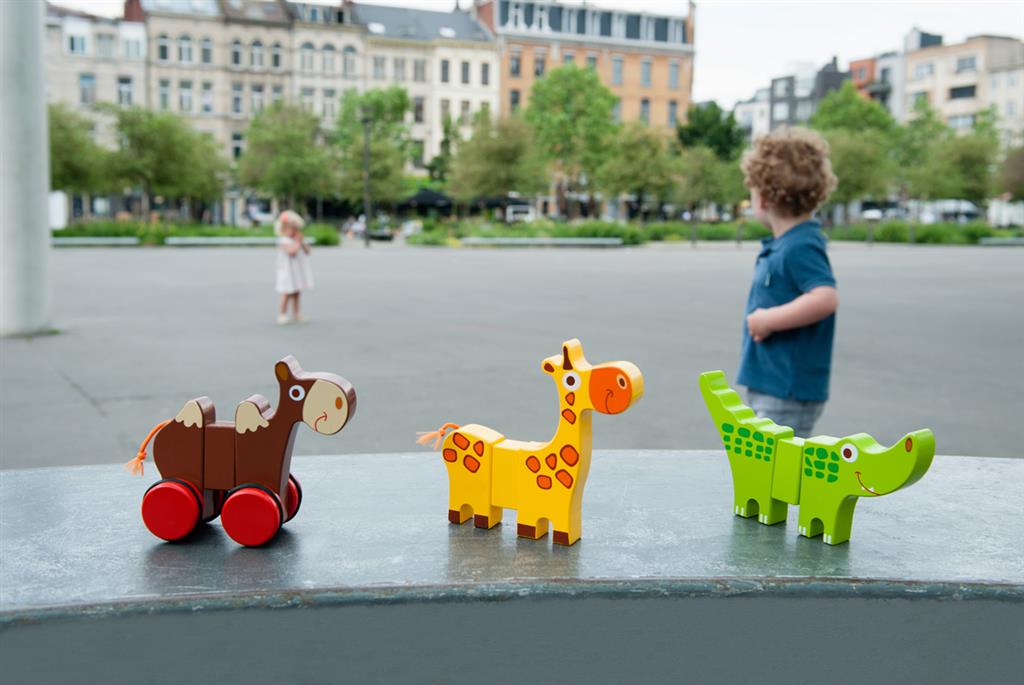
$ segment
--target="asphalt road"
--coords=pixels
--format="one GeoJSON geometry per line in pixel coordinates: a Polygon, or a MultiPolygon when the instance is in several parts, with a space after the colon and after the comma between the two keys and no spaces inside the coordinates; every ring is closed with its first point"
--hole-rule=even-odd
{"type": "MultiPolygon", "coordinates": [[[[690,449],[716,447],[716,438],[695,383],[700,371],[722,368],[733,379],[738,363],[741,317],[756,252],[756,245],[704,244],[695,250],[684,244],[609,250],[452,250],[376,245],[370,250],[348,245],[313,252],[317,288],[305,297],[310,323],[283,327],[275,325],[274,252],[268,249],[57,249],[51,255],[55,335],[0,341],[0,464],[3,468],[125,462],[154,424],[175,415],[185,400],[204,393],[215,400],[221,418],[232,419],[236,403],[256,391],[276,400],[273,362],[293,353],[307,369],[338,372],[355,383],[359,400],[355,419],[341,434],[327,438],[303,429],[297,438],[296,454],[408,451],[417,433],[447,422],[486,424],[514,439],[547,440],[553,431],[557,404],[539,363],[570,337],[580,337],[591,362],[630,359],[645,372],[646,397],[625,415],[595,417],[594,447],[690,449]]],[[[1024,314],[1024,250],[1008,248],[910,247],[837,244],[830,248],[841,296],[831,398],[816,431],[834,435],[868,432],[887,444],[913,428],[932,427],[940,454],[1019,457],[1021,440],[1010,430],[1024,410],[1024,314]]]]}

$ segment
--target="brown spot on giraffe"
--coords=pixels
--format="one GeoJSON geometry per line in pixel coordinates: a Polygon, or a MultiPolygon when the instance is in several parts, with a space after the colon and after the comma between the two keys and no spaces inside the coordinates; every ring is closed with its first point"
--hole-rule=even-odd
{"type": "Polygon", "coordinates": [[[556,474],[556,478],[563,486],[567,488],[571,488],[573,484],[573,478],[565,469],[559,470],[556,474]]]}
{"type": "Polygon", "coordinates": [[[549,363],[545,363],[544,366],[544,370],[548,372],[548,373],[552,373],[554,371],[554,367],[549,363]]]}
{"type": "Polygon", "coordinates": [[[552,469],[556,468],[557,464],[557,460],[556,455],[552,453],[547,456],[545,460],[546,464],[547,464],[548,468],[552,469]]]}
{"type": "Polygon", "coordinates": [[[552,480],[549,476],[545,475],[539,475],[536,479],[537,486],[542,489],[547,490],[552,487],[552,480]]]}
{"type": "Polygon", "coordinates": [[[453,448],[445,448],[442,453],[444,460],[448,462],[455,462],[457,459],[457,453],[453,448]]]}
{"type": "Polygon", "coordinates": [[[470,443],[466,437],[459,433],[453,433],[453,441],[457,447],[464,450],[468,448],[470,443]]]}
{"type": "Polygon", "coordinates": [[[562,460],[569,466],[575,466],[579,460],[579,454],[575,447],[567,444],[561,448],[560,453],[562,460]]]}
{"type": "Polygon", "coordinates": [[[479,456],[483,456],[484,452],[484,443],[478,440],[473,446],[473,451],[479,456]]]}
{"type": "Polygon", "coordinates": [[[532,472],[535,473],[540,470],[540,463],[539,459],[535,456],[532,455],[527,458],[526,463],[527,468],[532,472]]]}
{"type": "Polygon", "coordinates": [[[575,393],[573,392],[569,392],[565,397],[565,399],[569,406],[574,406],[575,398],[575,393]]]}
{"type": "Polygon", "coordinates": [[[570,424],[574,424],[576,421],[576,414],[570,409],[565,409],[561,414],[564,419],[570,424]]]}
{"type": "Polygon", "coordinates": [[[480,467],[480,462],[475,458],[471,455],[465,455],[463,462],[464,466],[472,473],[476,473],[480,467]]]}

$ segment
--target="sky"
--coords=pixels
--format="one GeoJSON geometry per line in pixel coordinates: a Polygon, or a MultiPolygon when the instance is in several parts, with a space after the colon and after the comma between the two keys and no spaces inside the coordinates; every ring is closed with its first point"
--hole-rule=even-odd
{"type": "MultiPolygon", "coordinates": [[[[698,0],[696,14],[695,75],[693,98],[695,102],[714,100],[728,109],[737,101],[751,97],[758,88],[768,87],[772,78],[791,73],[790,65],[798,61],[823,65],[836,55],[843,69],[852,60],[900,49],[904,35],[915,26],[927,32],[942,34],[946,43],[957,43],[974,34],[992,34],[1024,37],[1024,2],[1017,0],[698,0]]],[[[686,0],[590,0],[595,5],[655,12],[685,13],[686,0]]],[[[116,16],[122,13],[123,0],[56,0],[60,4],[107,16],[116,16]]],[[[444,11],[454,8],[455,0],[369,0],[368,4],[385,4],[444,11]]],[[[462,0],[462,6],[468,6],[471,0],[462,0]]]]}

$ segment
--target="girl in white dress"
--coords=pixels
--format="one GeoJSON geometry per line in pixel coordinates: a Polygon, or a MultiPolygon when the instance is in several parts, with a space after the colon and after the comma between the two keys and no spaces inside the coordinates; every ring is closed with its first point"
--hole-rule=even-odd
{"type": "Polygon", "coordinates": [[[276,290],[281,295],[278,324],[282,325],[293,321],[306,321],[305,317],[300,312],[300,296],[302,291],[315,287],[309,257],[310,249],[304,238],[303,230],[305,221],[294,211],[286,210],[280,214],[275,224],[275,233],[277,237],[277,261],[276,290]],[[292,318],[287,313],[289,301],[292,303],[292,318]]]}

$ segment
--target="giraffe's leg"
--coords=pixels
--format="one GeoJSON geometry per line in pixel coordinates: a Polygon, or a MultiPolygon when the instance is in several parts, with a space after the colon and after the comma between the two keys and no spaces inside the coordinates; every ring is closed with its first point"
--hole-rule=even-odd
{"type": "Polygon", "coordinates": [[[501,507],[489,506],[486,514],[477,513],[474,518],[474,524],[476,528],[489,529],[494,527],[501,523],[503,514],[503,510],[501,507]]]}
{"type": "Polygon", "coordinates": [[[469,520],[473,515],[473,508],[468,504],[455,504],[456,499],[450,496],[448,515],[449,522],[455,524],[462,524],[469,520]]]}
{"type": "Polygon", "coordinates": [[[563,514],[551,517],[553,530],[552,539],[554,543],[566,546],[570,546],[580,539],[581,535],[581,505],[574,506],[570,505],[570,509],[563,514]]]}
{"type": "Polygon", "coordinates": [[[537,540],[547,535],[549,527],[549,519],[531,512],[521,510],[517,512],[517,536],[537,540]]]}

